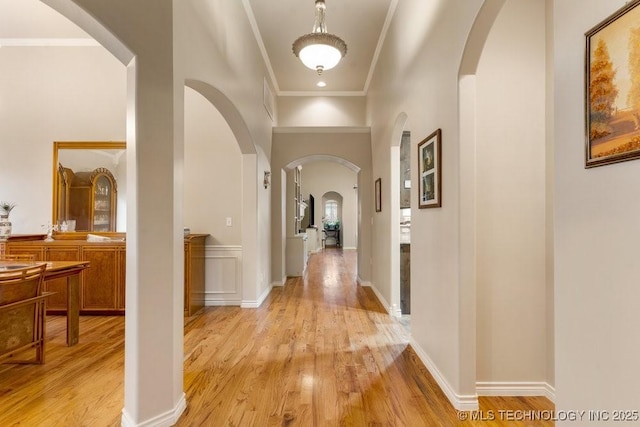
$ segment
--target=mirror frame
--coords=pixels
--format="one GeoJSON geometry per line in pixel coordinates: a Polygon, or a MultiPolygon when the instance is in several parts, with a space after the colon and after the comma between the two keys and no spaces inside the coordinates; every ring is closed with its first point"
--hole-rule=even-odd
{"type": "MultiPolygon", "coordinates": [[[[58,213],[59,207],[58,202],[58,198],[60,190],[58,184],[58,170],[59,158],[58,151],[61,149],[85,150],[90,149],[126,149],[126,142],[118,141],[53,141],[53,168],[52,183],[53,187],[52,200],[52,224],[57,224],[58,220],[58,213]]],[[[70,237],[85,235],[86,237],[87,232],[56,232],[57,238],[70,237]]],[[[119,232],[97,232],[91,234],[110,235],[122,235],[125,233],[119,232]]]]}

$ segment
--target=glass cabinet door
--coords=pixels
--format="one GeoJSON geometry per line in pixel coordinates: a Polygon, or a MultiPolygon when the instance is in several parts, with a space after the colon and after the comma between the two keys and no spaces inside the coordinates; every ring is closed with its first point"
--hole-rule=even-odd
{"type": "Polygon", "coordinates": [[[114,218],[115,208],[114,188],[113,181],[106,175],[100,174],[93,180],[93,206],[92,231],[100,232],[111,231],[115,230],[114,218]]]}

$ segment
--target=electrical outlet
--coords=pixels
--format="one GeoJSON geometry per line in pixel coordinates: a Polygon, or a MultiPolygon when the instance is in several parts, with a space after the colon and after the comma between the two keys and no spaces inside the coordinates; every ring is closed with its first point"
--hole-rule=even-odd
{"type": "Polygon", "coordinates": [[[226,217],[226,225],[227,227],[231,227],[232,225],[232,218],[230,217],[226,217]]]}

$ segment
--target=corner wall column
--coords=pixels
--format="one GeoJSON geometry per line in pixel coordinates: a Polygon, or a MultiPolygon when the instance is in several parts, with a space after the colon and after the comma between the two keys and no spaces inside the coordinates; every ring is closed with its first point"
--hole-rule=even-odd
{"type": "Polygon", "coordinates": [[[129,167],[127,179],[128,195],[127,223],[125,357],[125,404],[122,417],[122,426],[155,425],[173,425],[186,407],[183,385],[183,244],[182,221],[181,163],[182,157],[174,146],[174,97],[172,64],[172,54],[167,53],[168,58],[147,58],[139,55],[128,68],[127,163],[129,167]]]}

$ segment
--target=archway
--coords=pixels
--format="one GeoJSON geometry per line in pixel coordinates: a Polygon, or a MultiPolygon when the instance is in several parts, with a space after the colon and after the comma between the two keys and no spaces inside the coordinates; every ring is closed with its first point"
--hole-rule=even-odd
{"type": "Polygon", "coordinates": [[[222,116],[231,130],[238,144],[242,158],[241,193],[242,194],[241,243],[242,272],[241,276],[242,284],[239,294],[239,304],[243,307],[257,307],[266,296],[265,292],[260,289],[260,274],[264,274],[258,267],[259,258],[258,251],[261,238],[260,233],[264,231],[258,227],[259,209],[260,205],[259,198],[264,197],[259,191],[258,182],[263,180],[259,175],[259,165],[266,163],[266,156],[262,151],[257,149],[253,142],[247,125],[240,113],[227,96],[216,88],[205,82],[194,79],[185,79],[185,85],[199,93],[211,103],[222,116]]]}
{"type": "MultiPolygon", "coordinates": [[[[287,176],[297,169],[302,171],[302,178],[303,192],[305,199],[312,195],[321,203],[315,203],[314,217],[318,231],[318,240],[322,239],[323,230],[326,220],[323,223],[325,202],[327,194],[331,195],[330,199],[340,203],[340,244],[343,249],[352,250],[358,249],[358,237],[360,226],[358,215],[359,196],[358,181],[360,177],[360,167],[340,157],[331,155],[310,155],[293,161],[283,167],[283,175],[287,181],[291,180],[287,176]],[[305,171],[311,182],[306,182],[305,171]]],[[[281,194],[282,200],[287,200],[285,207],[286,216],[291,217],[290,199],[286,185],[282,187],[281,194]]],[[[285,222],[286,226],[285,233],[288,238],[294,233],[293,227],[289,227],[289,218],[285,222]]],[[[312,242],[311,246],[321,248],[323,243],[312,242]]],[[[329,243],[338,244],[334,239],[329,243]]]]}
{"type": "Polygon", "coordinates": [[[76,0],[42,0],[87,32],[127,67],[127,127],[126,132],[128,173],[126,277],[125,370],[123,425],[139,425],[150,421],[170,424],[175,422],[186,407],[183,385],[183,351],[181,343],[183,338],[183,269],[184,249],[180,228],[182,224],[182,208],[174,201],[182,197],[181,176],[176,157],[174,134],[174,111],[173,51],[165,47],[172,44],[172,20],[167,1],[150,12],[145,6],[131,2],[105,3],[76,0]],[[131,28],[147,28],[150,32],[132,31],[131,28]]]}
{"type": "Polygon", "coordinates": [[[204,287],[194,294],[195,306],[240,305],[242,299],[242,156],[237,139],[223,116],[211,102],[195,90],[185,85],[184,96],[184,210],[185,227],[195,234],[206,234],[204,253],[204,287]]]}
{"type": "Polygon", "coordinates": [[[409,130],[409,119],[406,113],[403,112],[398,115],[395,122],[390,141],[390,200],[391,204],[390,221],[390,245],[389,252],[391,256],[390,275],[389,280],[391,284],[391,315],[397,318],[402,317],[401,302],[401,292],[400,279],[401,275],[400,264],[400,250],[401,246],[400,231],[401,213],[400,192],[401,184],[400,180],[401,172],[400,168],[401,160],[401,143],[403,138],[403,134],[409,130]]]}
{"type": "Polygon", "coordinates": [[[545,58],[545,34],[538,31],[545,22],[545,4],[526,4],[515,1],[492,0],[484,3],[471,31],[459,70],[460,198],[460,320],[462,365],[465,383],[473,381],[478,395],[549,395],[549,385],[537,379],[553,379],[553,344],[552,315],[549,311],[548,280],[545,276],[548,254],[553,248],[549,241],[551,235],[546,216],[549,209],[545,193],[545,99],[545,58]],[[525,387],[511,386],[506,390],[495,383],[498,379],[504,384],[529,384],[525,387]],[[533,122],[541,123],[525,134],[520,130],[533,122]],[[522,26],[512,27],[522,16],[528,16],[522,26]],[[504,91],[499,101],[493,94],[504,91]],[[530,323],[522,319],[545,319],[530,323]],[[509,333],[518,329],[518,339],[509,333]],[[521,87],[521,81],[528,81],[527,87],[521,87]]]}

